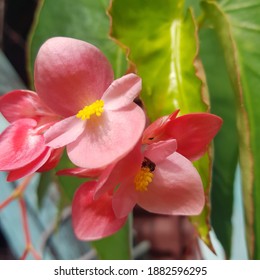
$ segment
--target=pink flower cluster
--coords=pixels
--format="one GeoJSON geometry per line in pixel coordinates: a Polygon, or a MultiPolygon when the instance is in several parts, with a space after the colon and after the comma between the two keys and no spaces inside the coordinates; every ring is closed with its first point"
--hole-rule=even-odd
{"type": "Polygon", "coordinates": [[[104,55],[95,46],[76,39],[58,37],[47,40],[40,49],[35,62],[35,92],[24,90],[11,91],[0,98],[0,111],[10,124],[0,135],[0,170],[8,172],[7,180],[12,181],[37,172],[47,171],[55,167],[59,161],[65,147],[69,158],[76,168],[61,170],[56,174],[93,178],[80,186],[76,192],[72,204],[73,227],[77,238],[84,240],[94,240],[113,234],[123,226],[129,214],[136,204],[150,212],[171,215],[195,215],[200,213],[204,205],[204,193],[201,178],[191,162],[200,158],[222,125],[222,119],[210,113],[197,113],[178,116],[179,110],[154,122],[147,127],[145,113],[134,101],[141,93],[141,80],[136,74],[128,74],[114,81],[112,68],[104,55]]]}

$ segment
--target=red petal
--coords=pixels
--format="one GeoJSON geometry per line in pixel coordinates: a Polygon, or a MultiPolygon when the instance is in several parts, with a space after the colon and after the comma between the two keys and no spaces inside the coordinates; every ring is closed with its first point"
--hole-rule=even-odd
{"type": "Polygon", "coordinates": [[[126,221],[127,217],[120,219],[116,218],[112,208],[112,196],[107,193],[102,196],[97,200],[93,200],[93,195],[95,187],[95,182],[87,182],[80,186],[76,192],[73,200],[72,207],[72,217],[73,227],[76,235],[78,239],[85,240],[94,240],[106,237],[116,232],[123,226],[126,221]]]}
{"type": "Polygon", "coordinates": [[[174,120],[177,116],[180,110],[177,110],[168,116],[164,116],[156,120],[148,126],[145,130],[143,134],[142,142],[145,144],[150,144],[155,143],[161,140],[165,140],[164,135],[164,131],[165,133],[166,126],[169,122],[174,120]]]}
{"type": "Polygon", "coordinates": [[[223,122],[221,118],[215,115],[207,113],[195,113],[181,116],[168,123],[165,133],[167,138],[173,138],[177,140],[177,152],[181,154],[187,158],[193,161],[199,159],[205,152],[209,144],[219,130],[223,122]]]}
{"type": "Polygon", "coordinates": [[[28,164],[37,158],[45,149],[44,136],[35,134],[34,128],[37,124],[35,120],[31,119],[22,119],[12,123],[9,127],[8,126],[0,136],[0,170],[6,171],[14,169],[20,168],[28,164]]]}
{"type": "Polygon", "coordinates": [[[24,177],[28,175],[32,174],[37,171],[38,171],[39,168],[44,165],[45,162],[47,161],[51,154],[51,149],[48,147],[46,147],[43,153],[34,160],[28,164],[20,168],[10,171],[7,178],[7,181],[14,181],[24,177]]]}
{"type": "Polygon", "coordinates": [[[1,112],[6,119],[10,122],[13,122],[22,118],[29,118],[33,119],[37,121],[37,126],[40,126],[42,124],[57,121],[59,117],[42,103],[42,102],[36,93],[28,90],[14,90],[14,91],[7,93],[0,98],[0,104],[1,112]]]}

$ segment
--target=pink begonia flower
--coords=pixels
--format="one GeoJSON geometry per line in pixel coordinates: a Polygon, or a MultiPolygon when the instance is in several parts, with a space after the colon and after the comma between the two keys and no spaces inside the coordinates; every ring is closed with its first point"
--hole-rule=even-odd
{"type": "Polygon", "coordinates": [[[46,129],[56,121],[60,119],[60,117],[56,115],[42,103],[38,96],[34,92],[25,90],[16,90],[6,94],[0,98],[0,111],[10,124],[0,135],[0,170],[8,172],[7,181],[13,181],[38,171],[40,172],[52,169],[57,165],[62,153],[62,149],[54,149],[46,146],[43,134],[46,129]]]}
{"type": "Polygon", "coordinates": [[[155,143],[162,140],[173,139],[177,139],[177,152],[181,154],[190,160],[194,161],[198,159],[205,153],[207,149],[209,144],[215,136],[219,130],[223,122],[221,118],[213,114],[207,113],[196,113],[186,114],[182,116],[177,117],[179,110],[177,110],[169,116],[165,116],[158,119],[149,126],[145,130],[143,134],[143,143],[148,144],[155,143]]]}
{"type": "Polygon", "coordinates": [[[69,158],[77,166],[89,169],[96,169],[103,168],[125,156],[134,146],[141,137],[145,124],[145,113],[133,101],[141,91],[141,79],[133,73],[113,81],[113,71],[108,61],[101,51],[92,45],[76,39],[58,37],[47,40],[40,49],[36,59],[35,68],[35,87],[40,98],[55,112],[65,118],[54,125],[45,133],[46,143],[49,147],[57,148],[66,146],[69,158]]]}
{"type": "Polygon", "coordinates": [[[166,140],[146,146],[143,152],[140,143],[124,158],[117,163],[109,166],[105,169],[97,182],[87,182],[80,186],[74,197],[72,205],[72,215],[73,227],[76,235],[79,239],[86,240],[96,239],[107,236],[117,231],[124,223],[128,214],[132,211],[133,207],[137,204],[144,209],[150,212],[169,215],[195,215],[200,213],[204,205],[204,193],[201,179],[197,171],[189,160],[180,154],[176,152],[176,140],[166,140]]]}

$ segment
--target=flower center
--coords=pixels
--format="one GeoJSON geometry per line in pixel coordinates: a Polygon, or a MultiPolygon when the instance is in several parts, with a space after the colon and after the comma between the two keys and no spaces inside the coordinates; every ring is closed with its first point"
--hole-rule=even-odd
{"type": "Polygon", "coordinates": [[[146,191],[148,190],[147,187],[152,181],[154,175],[153,174],[148,167],[142,167],[138,172],[136,175],[134,180],[135,188],[138,191],[146,191]]]}
{"type": "Polygon", "coordinates": [[[90,105],[86,106],[81,110],[77,113],[76,117],[79,118],[81,118],[83,120],[90,119],[90,118],[92,115],[101,116],[101,115],[104,110],[104,101],[102,100],[98,100],[96,101],[90,105]]]}
{"type": "Polygon", "coordinates": [[[141,168],[136,175],[134,180],[135,188],[138,191],[147,191],[148,189],[147,190],[148,185],[152,182],[153,176],[154,176],[152,172],[155,170],[156,165],[152,161],[145,157],[142,163],[142,164],[141,168]]]}

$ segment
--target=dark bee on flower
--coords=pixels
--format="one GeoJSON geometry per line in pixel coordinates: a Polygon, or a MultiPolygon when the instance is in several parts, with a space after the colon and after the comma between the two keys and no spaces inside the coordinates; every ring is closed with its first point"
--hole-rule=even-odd
{"type": "Polygon", "coordinates": [[[146,157],[144,157],[144,159],[142,163],[142,168],[150,168],[148,169],[152,172],[155,170],[156,164],[146,157]]]}

